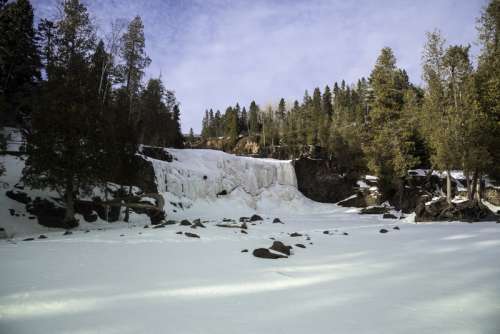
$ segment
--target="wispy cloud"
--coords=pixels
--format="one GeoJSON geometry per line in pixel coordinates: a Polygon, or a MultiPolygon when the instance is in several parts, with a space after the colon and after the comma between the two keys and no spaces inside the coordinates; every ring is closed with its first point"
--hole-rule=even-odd
{"type": "MultiPolygon", "coordinates": [[[[388,45],[394,49],[399,65],[407,70],[413,82],[420,83],[421,50],[425,40],[425,32],[439,28],[451,43],[471,44],[476,40],[475,21],[487,0],[475,0],[369,1],[321,0],[275,1],[181,0],[159,1],[135,0],[113,1],[86,1],[101,27],[106,28],[112,19],[121,17],[130,18],[140,14],[145,24],[148,51],[153,61],[147,75],[156,77],[161,73],[167,87],[175,90],[181,103],[183,128],[199,130],[201,117],[206,108],[222,109],[237,102],[246,106],[253,99],[262,104],[275,101],[281,97],[289,100],[301,98],[305,89],[332,84],[343,79],[350,83],[363,76],[368,76],[381,48],[388,45]]],[[[38,0],[33,2],[39,16],[48,16],[57,0],[38,0]]]]}

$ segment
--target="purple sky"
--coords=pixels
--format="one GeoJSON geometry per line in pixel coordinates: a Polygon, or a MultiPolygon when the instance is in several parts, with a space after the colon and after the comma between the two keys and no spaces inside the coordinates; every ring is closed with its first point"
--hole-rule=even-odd
{"type": "MultiPolygon", "coordinates": [[[[102,31],[108,30],[111,20],[118,18],[132,19],[136,14],[142,16],[145,27],[147,51],[153,61],[148,71],[148,77],[157,77],[160,73],[167,88],[174,90],[181,103],[183,129],[186,133],[191,126],[198,133],[204,110],[208,108],[222,109],[237,102],[247,106],[253,98],[260,105],[275,103],[282,97],[289,101],[302,98],[305,89],[311,90],[317,86],[323,87],[337,81],[353,82],[363,76],[368,76],[382,47],[391,46],[398,60],[398,66],[407,69],[412,82],[421,83],[421,53],[427,31],[440,29],[450,44],[472,44],[473,54],[477,54],[475,22],[487,0],[362,0],[357,1],[339,0],[299,0],[295,1],[233,0],[122,0],[84,0],[102,31]]],[[[33,0],[37,17],[53,17],[57,0],[33,0]]]]}

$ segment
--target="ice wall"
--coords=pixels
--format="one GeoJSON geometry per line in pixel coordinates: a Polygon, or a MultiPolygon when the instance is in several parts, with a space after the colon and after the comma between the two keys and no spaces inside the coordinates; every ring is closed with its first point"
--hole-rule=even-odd
{"type": "Polygon", "coordinates": [[[284,203],[290,204],[299,202],[310,203],[297,189],[297,182],[294,168],[291,162],[271,159],[260,159],[237,156],[214,150],[172,149],[166,149],[173,157],[173,161],[169,162],[148,158],[152,163],[155,173],[158,190],[166,198],[166,213],[179,211],[177,206],[168,208],[169,204],[182,202],[182,211],[198,206],[201,211],[221,211],[254,212],[264,208],[268,209],[279,208],[284,203]]]}
{"type": "Polygon", "coordinates": [[[185,150],[168,149],[175,159],[171,162],[167,162],[151,159],[155,172],[159,193],[168,192],[180,197],[184,196],[192,200],[203,199],[214,199],[222,192],[231,193],[237,189],[253,196],[259,195],[263,190],[275,185],[279,185],[296,187],[297,183],[293,166],[290,161],[283,161],[268,159],[258,159],[246,157],[241,157],[214,150],[185,150]]]}

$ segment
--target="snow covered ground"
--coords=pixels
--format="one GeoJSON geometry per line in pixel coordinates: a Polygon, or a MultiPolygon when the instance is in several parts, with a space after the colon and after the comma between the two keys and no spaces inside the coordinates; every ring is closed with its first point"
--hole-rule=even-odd
{"type": "MultiPolygon", "coordinates": [[[[404,220],[384,220],[378,215],[358,215],[357,210],[313,202],[303,197],[295,188],[295,179],[286,162],[237,158],[220,152],[186,151],[173,152],[177,159],[170,163],[155,161],[157,181],[167,187],[162,189],[169,218],[208,219],[205,229],[171,225],[159,229],[143,228],[146,222],[137,216],[131,225],[97,223],[86,233],[87,225],[66,236],[59,230],[43,230],[48,239],[21,241],[26,235],[0,241],[0,333],[121,333],[420,333],[500,333],[500,223],[449,223],[413,224],[411,217],[404,220]],[[302,243],[306,249],[294,247],[294,255],[286,259],[272,260],[255,258],[251,253],[254,248],[272,246],[271,237],[291,245],[302,243]],[[255,213],[262,215],[265,220],[255,225],[248,224],[248,234],[241,233],[240,229],[216,227],[222,218],[237,218],[255,213]],[[191,238],[175,232],[197,233],[201,238],[191,238]],[[285,224],[272,224],[274,217],[279,217],[285,224]],[[227,190],[229,194],[217,197],[221,190],[227,190]],[[290,237],[291,232],[301,233],[300,237],[290,237]],[[383,228],[389,231],[385,235],[378,232],[383,228]]],[[[30,230],[35,239],[42,230],[30,230]]],[[[1,219],[11,219],[7,212],[1,219]]]]}

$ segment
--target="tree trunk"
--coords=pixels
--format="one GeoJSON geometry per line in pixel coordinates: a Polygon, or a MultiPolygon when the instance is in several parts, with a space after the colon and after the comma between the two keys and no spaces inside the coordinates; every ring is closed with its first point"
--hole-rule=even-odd
{"type": "Polygon", "coordinates": [[[447,170],[447,179],[446,177],[447,185],[447,189],[446,193],[448,205],[452,203],[451,192],[451,175],[450,170],[447,170]]]}
{"type": "Polygon", "coordinates": [[[472,200],[471,195],[471,183],[469,171],[465,171],[464,173],[466,178],[467,198],[470,202],[471,198],[472,200]]]}
{"type": "Polygon", "coordinates": [[[476,195],[477,187],[478,176],[478,172],[479,171],[475,170],[473,176],[473,178],[471,188],[470,200],[474,200],[474,199],[476,195]]]}
{"type": "Polygon", "coordinates": [[[65,201],[66,209],[65,213],[64,222],[71,222],[75,221],[74,199],[73,188],[73,184],[70,180],[67,184],[65,196],[65,201]]]}
{"type": "MultiPolygon", "coordinates": [[[[129,222],[130,210],[128,206],[126,208],[124,221],[127,222],[129,222]]],[[[132,186],[129,186],[128,197],[130,197],[132,193],[132,186]]]]}

